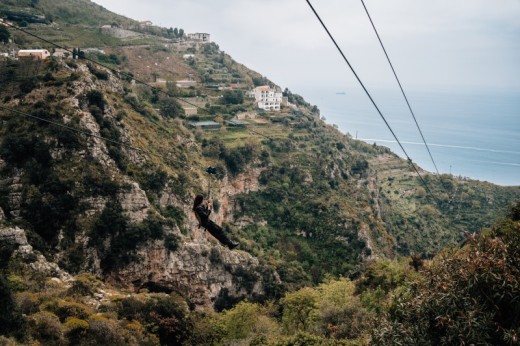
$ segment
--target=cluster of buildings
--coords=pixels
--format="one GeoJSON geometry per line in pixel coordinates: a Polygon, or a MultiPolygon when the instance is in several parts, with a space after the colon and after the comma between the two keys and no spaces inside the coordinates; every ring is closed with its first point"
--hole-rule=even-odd
{"type": "Polygon", "coordinates": [[[255,99],[256,106],[262,110],[271,111],[280,111],[282,103],[286,105],[287,101],[283,96],[281,90],[277,89],[273,89],[269,86],[259,86],[248,92],[248,97],[255,99]]]}
{"type": "Polygon", "coordinates": [[[186,35],[189,41],[201,42],[202,43],[207,43],[211,42],[210,39],[210,34],[208,33],[191,33],[186,35]]]}
{"type": "MultiPolygon", "coordinates": [[[[52,53],[46,49],[24,49],[17,51],[13,51],[10,53],[0,53],[0,57],[15,59],[25,59],[40,60],[42,61],[47,59],[52,56],[58,58],[67,58],[72,57],[71,51],[66,49],[56,48],[52,53]]],[[[103,50],[96,48],[86,48],[81,50],[82,52],[87,53],[93,53],[106,54],[103,50]]]]}

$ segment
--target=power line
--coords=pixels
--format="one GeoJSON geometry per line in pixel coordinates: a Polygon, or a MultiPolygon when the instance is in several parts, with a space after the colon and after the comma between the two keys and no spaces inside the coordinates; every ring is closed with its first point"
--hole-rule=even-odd
{"type": "Polygon", "coordinates": [[[395,70],[383,43],[378,32],[363,0],[361,2],[369,19],[377,37],[386,57],[401,91],[412,116],[419,132],[426,147],[432,162],[438,175],[440,174],[429,147],[426,141],[422,131],[420,127],[407,97],[400,81],[395,70]]]}
{"type": "Polygon", "coordinates": [[[153,156],[160,157],[166,159],[163,155],[158,154],[139,148],[111,139],[85,131],[68,126],[51,120],[40,117],[24,112],[0,105],[0,109],[15,113],[23,116],[31,118],[54,125],[65,129],[69,131],[84,135],[95,138],[101,139],[105,141],[123,146],[129,149],[147,154],[153,156]]]}
{"type": "MultiPolygon", "coordinates": [[[[118,70],[109,66],[87,57],[82,58],[82,60],[85,60],[107,69],[111,71],[117,75],[117,76],[122,75],[136,82],[147,86],[156,91],[195,107],[209,114],[211,113],[208,110],[188,101],[181,98],[173,95],[159,88],[157,88],[148,83],[143,81],[136,78],[131,74],[118,70]]],[[[5,23],[6,25],[44,42],[53,46],[64,50],[74,55],[74,52],[56,43],[55,43],[21,28],[6,22],[5,23]]]]}
{"type": "MultiPolygon", "coordinates": [[[[180,101],[195,107],[209,114],[211,114],[208,110],[188,101],[173,95],[136,78],[132,75],[128,73],[120,71],[111,67],[89,58],[85,57],[83,59],[105,68],[113,72],[117,75],[122,75],[127,77],[139,83],[147,86],[152,89],[167,95],[180,101]]],[[[44,42],[66,51],[70,53],[74,52],[58,44],[41,37],[28,31],[13,25],[9,23],[5,23],[10,27],[20,31],[44,42]]],[[[267,139],[271,140],[273,139],[263,134],[253,130],[247,127],[248,131],[259,135],[267,139]]]]}
{"type": "MultiPolygon", "coordinates": [[[[325,25],[313,7],[311,3],[307,0],[307,2],[327,32],[348,65],[365,91],[380,115],[403,151],[411,165],[430,194],[436,199],[433,194],[408,155],[400,142],[381,112],[372,98],[370,94],[341,50],[325,25]]],[[[193,106],[209,114],[208,110],[197,105],[175,96],[161,89],[155,87],[143,81],[136,78],[131,74],[124,72],[118,70],[94,60],[86,57],[82,58],[99,66],[101,66],[115,73],[117,76],[122,75],[139,83],[147,86],[154,90],[193,106]]],[[[53,42],[6,22],[6,25],[44,42],[56,47],[64,50],[70,53],[73,53],[73,51],[53,42]]],[[[248,130],[271,140],[272,138],[255,131],[248,128],[248,130]]],[[[103,139],[129,147],[128,145],[112,140],[103,138],[103,139]]],[[[82,132],[87,135],[93,135],[83,131],[82,132]]],[[[46,119],[41,118],[38,120],[47,121],[46,119]]],[[[144,150],[137,148],[133,148],[145,152],[144,150]]],[[[76,131],[76,129],[70,128],[71,130],[76,131]]],[[[62,125],[57,123],[56,123],[56,125],[62,125]]],[[[161,155],[153,154],[157,156],[161,155]]]]}
{"type": "Polygon", "coordinates": [[[377,105],[373,99],[371,95],[350,63],[332,35],[323,21],[309,0],[305,0],[323,27],[348,66],[365,92],[388,128],[399,145],[406,157],[408,161],[417,174],[421,181],[424,186],[429,193],[436,201],[440,203],[440,201],[433,194],[431,190],[426,182],[421,175],[404,148],[384,116],[377,105]]]}

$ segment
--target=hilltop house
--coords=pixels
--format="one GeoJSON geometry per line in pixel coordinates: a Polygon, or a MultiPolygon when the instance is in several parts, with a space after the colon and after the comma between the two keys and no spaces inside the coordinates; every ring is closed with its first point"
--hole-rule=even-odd
{"type": "Polygon", "coordinates": [[[31,50],[19,50],[17,54],[18,58],[27,58],[35,60],[45,60],[49,57],[51,56],[51,55],[48,50],[42,49],[35,49],[31,50]]]}
{"type": "Polygon", "coordinates": [[[192,41],[196,41],[205,43],[209,43],[210,41],[210,34],[206,33],[189,33],[191,34],[187,34],[187,36],[188,40],[192,41]]]}
{"type": "Polygon", "coordinates": [[[249,97],[254,98],[258,108],[268,111],[280,111],[281,104],[283,96],[281,91],[272,89],[268,86],[259,86],[252,90],[248,93],[249,97]]]}

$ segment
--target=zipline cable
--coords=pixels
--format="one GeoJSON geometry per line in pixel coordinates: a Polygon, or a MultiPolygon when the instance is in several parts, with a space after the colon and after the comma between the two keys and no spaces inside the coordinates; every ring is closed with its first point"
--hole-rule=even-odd
{"type": "MultiPolygon", "coordinates": [[[[149,87],[153,90],[155,90],[168,96],[190,105],[208,114],[212,114],[208,110],[188,101],[173,95],[159,88],[154,87],[148,83],[143,81],[136,78],[131,74],[118,70],[94,60],[87,57],[85,57],[80,60],[85,60],[93,63],[99,66],[101,66],[113,72],[117,75],[122,75],[127,77],[141,84],[145,85],[149,87]]],[[[4,23],[8,26],[15,29],[51,45],[64,50],[70,53],[74,52],[58,44],[39,36],[28,31],[13,25],[9,23],[4,23]]],[[[255,131],[248,127],[247,126],[247,130],[258,135],[270,140],[273,139],[259,132],[255,131]]]]}
{"type": "Polygon", "coordinates": [[[438,200],[431,190],[426,182],[421,175],[417,168],[413,163],[411,159],[404,148],[381,111],[375,102],[371,95],[343,52],[325,24],[309,0],[305,0],[318,20],[321,24],[348,66],[367,95],[380,116],[401,148],[407,159],[407,160],[417,174],[421,181],[432,198],[440,204],[440,200],[438,200]]]}
{"type": "Polygon", "coordinates": [[[372,26],[381,46],[388,62],[394,75],[399,87],[408,107],[423,141],[425,145],[430,157],[433,164],[438,175],[440,174],[429,147],[426,141],[420,126],[419,126],[418,122],[403,88],[392,63],[387,52],[373,21],[365,4],[363,0],[361,2],[369,19],[372,26]]]}
{"type": "Polygon", "coordinates": [[[167,158],[162,155],[158,154],[139,148],[108,138],[98,135],[82,130],[71,127],[51,120],[40,117],[24,112],[0,105],[0,109],[15,113],[23,116],[31,118],[63,128],[69,131],[99,139],[128,148],[128,149],[136,151],[150,155],[162,158],[166,160],[167,158]]]}
{"type": "MultiPolygon", "coordinates": [[[[145,85],[156,91],[164,94],[175,99],[197,108],[209,114],[211,113],[208,110],[188,101],[176,96],[169,93],[159,88],[155,87],[148,83],[138,79],[133,76],[132,74],[121,71],[99,62],[93,59],[84,56],[81,60],[85,60],[107,69],[111,71],[117,75],[122,75],[140,84],[145,85]]],[[[6,22],[3,23],[10,27],[20,31],[39,40],[40,40],[57,48],[62,49],[72,54],[73,54],[73,51],[53,42],[21,28],[6,22]]]]}
{"type": "MultiPolygon", "coordinates": [[[[323,22],[312,5],[309,0],[306,0],[320,22],[352,71],[372,102],[378,112],[382,118],[403,151],[408,161],[419,177],[424,186],[433,198],[438,201],[436,197],[435,197],[406,152],[404,148],[393,131],[383,115],[372,98],[370,94],[347,59],[323,22]]],[[[119,75],[125,76],[135,81],[161,93],[195,107],[209,114],[208,110],[164,91],[136,78],[132,75],[128,73],[120,71],[111,67],[89,58],[85,57],[82,59],[103,67],[119,75]]],[[[51,41],[9,23],[4,23],[10,27],[51,45],[64,50],[70,53],[74,53],[71,50],[51,41]]],[[[249,127],[248,130],[271,140],[271,138],[258,132],[251,130],[249,127]]],[[[116,141],[108,140],[116,143],[120,143],[116,141]]],[[[42,118],[38,120],[46,121],[42,118]]],[[[145,152],[144,150],[140,149],[141,151],[145,152]]],[[[89,134],[85,132],[84,134],[89,134]]],[[[155,154],[157,156],[161,156],[156,154],[155,154]]]]}

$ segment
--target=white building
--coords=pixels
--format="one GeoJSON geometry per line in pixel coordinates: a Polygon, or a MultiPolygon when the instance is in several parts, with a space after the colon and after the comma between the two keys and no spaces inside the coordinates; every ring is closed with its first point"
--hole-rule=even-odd
{"type": "Polygon", "coordinates": [[[17,54],[18,58],[31,58],[35,60],[45,60],[49,57],[51,56],[51,55],[48,50],[42,49],[36,49],[32,50],[19,50],[17,54]]]}
{"type": "Polygon", "coordinates": [[[199,41],[204,43],[209,42],[210,42],[210,34],[206,33],[189,33],[191,34],[187,34],[188,39],[192,41],[199,41]]]}
{"type": "Polygon", "coordinates": [[[272,89],[268,86],[261,86],[256,88],[249,92],[249,96],[256,99],[255,100],[258,108],[269,111],[280,111],[281,102],[283,97],[282,92],[272,89]]]}

